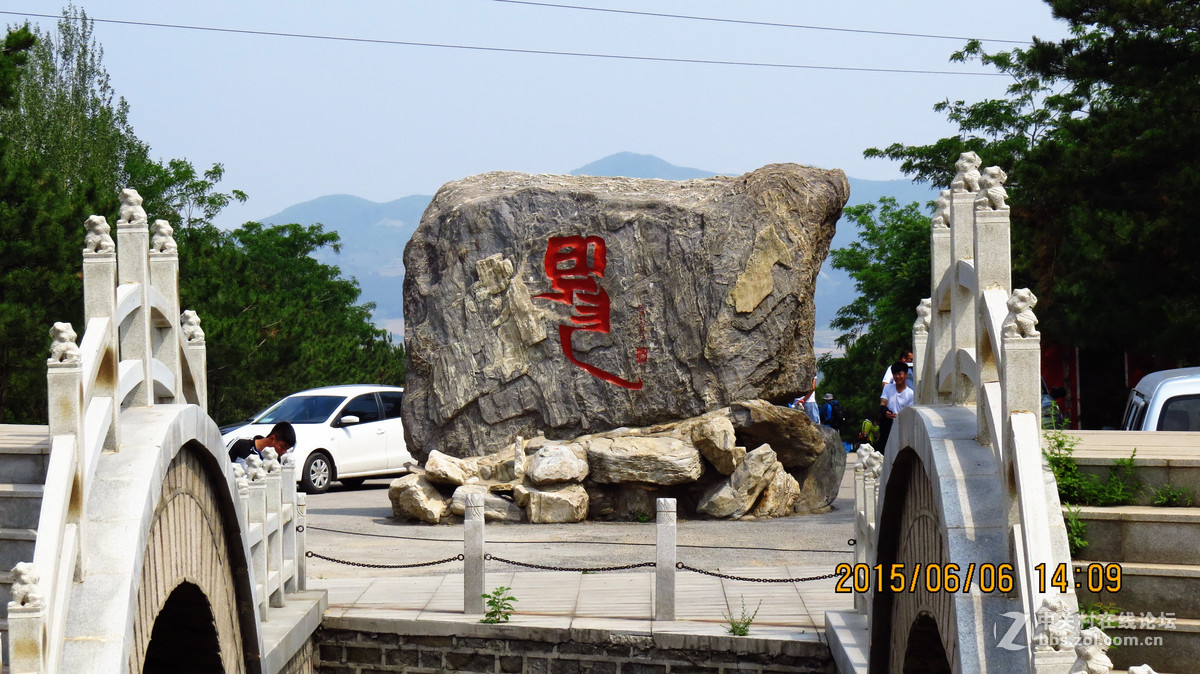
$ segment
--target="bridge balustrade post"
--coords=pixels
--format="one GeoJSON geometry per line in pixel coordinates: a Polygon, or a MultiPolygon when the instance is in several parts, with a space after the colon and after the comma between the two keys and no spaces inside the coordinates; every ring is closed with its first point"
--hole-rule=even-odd
{"type": "Polygon", "coordinates": [[[677,505],[676,498],[657,498],[656,503],[657,516],[656,523],[656,559],[654,621],[674,621],[676,615],[677,505]]]}
{"type": "Polygon", "coordinates": [[[270,603],[268,597],[270,592],[267,563],[266,498],[266,482],[261,476],[256,479],[252,476],[248,486],[248,528],[251,532],[251,541],[250,562],[254,571],[255,589],[255,600],[262,622],[268,621],[270,603]],[[253,531],[257,525],[259,540],[255,541],[253,531]]]}
{"type": "Polygon", "coordinates": [[[947,362],[953,353],[953,324],[949,299],[941,296],[938,292],[943,280],[949,277],[950,283],[948,290],[952,293],[955,269],[951,241],[951,190],[942,190],[937,202],[937,211],[931,223],[931,313],[928,333],[932,348],[927,352],[928,362],[921,370],[915,370],[918,375],[918,393],[924,392],[929,399],[922,399],[920,404],[948,403],[953,396],[953,377],[947,377],[944,381],[941,375],[944,366],[949,366],[948,372],[953,371],[953,362],[947,362]]]}
{"type": "Polygon", "coordinates": [[[951,285],[951,316],[952,348],[950,354],[952,378],[948,383],[952,391],[951,397],[953,404],[968,404],[974,401],[976,392],[968,374],[962,371],[959,356],[960,351],[975,349],[975,326],[976,298],[973,281],[963,276],[964,269],[960,262],[973,260],[974,252],[973,248],[974,238],[971,230],[973,222],[973,193],[955,190],[951,196],[951,211],[953,219],[951,229],[951,246],[954,263],[954,281],[951,285]]]}
{"type": "MultiPolygon", "coordinates": [[[[997,360],[1001,356],[1003,345],[992,342],[987,323],[988,318],[983,297],[985,290],[1001,290],[1007,297],[1011,287],[1011,265],[1009,215],[1008,209],[994,210],[990,207],[988,199],[982,191],[975,202],[974,223],[976,290],[976,361],[979,367],[977,384],[980,389],[986,384],[1001,381],[997,360]]],[[[980,444],[991,445],[988,423],[989,416],[984,397],[980,395],[976,398],[977,437],[980,444]]],[[[1003,435],[1004,429],[995,429],[999,437],[1003,435]]],[[[986,172],[1000,171],[995,167],[989,167],[986,172]]]]}
{"type": "Polygon", "coordinates": [[[103,359],[96,381],[92,387],[93,397],[111,397],[113,401],[109,429],[104,440],[103,449],[110,452],[118,451],[120,444],[120,432],[119,415],[121,402],[118,398],[119,344],[118,326],[115,317],[116,312],[117,260],[114,243],[113,249],[100,252],[83,250],[83,276],[85,329],[93,318],[108,318],[107,349],[99,356],[103,359]]]}
{"type": "Polygon", "coordinates": [[[282,465],[281,478],[281,518],[284,513],[291,514],[282,529],[282,569],[286,570],[290,566],[292,572],[286,573],[283,583],[283,590],[285,594],[295,594],[299,589],[298,579],[300,572],[298,559],[303,559],[303,550],[298,548],[297,531],[299,514],[296,502],[297,491],[294,474],[294,462],[290,460],[285,460],[282,465]]]}
{"type": "Polygon", "coordinates": [[[1003,341],[1004,354],[1003,365],[1004,375],[1002,382],[1003,407],[1006,416],[1018,412],[1029,412],[1041,417],[1040,337],[1004,336],[1003,341]]]}
{"type": "Polygon", "coordinates": [[[7,671],[16,674],[45,674],[47,652],[46,621],[47,608],[44,602],[27,605],[21,605],[11,602],[7,606],[8,616],[8,641],[9,659],[7,671]]]}
{"type": "MultiPolygon", "coordinates": [[[[78,351],[76,346],[76,354],[73,360],[59,361],[52,358],[47,361],[47,377],[49,434],[51,438],[60,435],[72,435],[77,437],[81,427],[83,409],[82,392],[82,366],[78,358],[78,351]]],[[[82,443],[76,442],[77,452],[82,443]]]]}
{"type": "Polygon", "coordinates": [[[296,493],[296,514],[295,519],[296,523],[295,542],[296,566],[296,591],[307,591],[306,574],[306,510],[306,493],[296,493]]]}
{"type": "Polygon", "coordinates": [[[909,385],[914,387],[915,403],[920,404],[932,404],[936,402],[936,376],[935,368],[931,368],[928,356],[930,330],[932,319],[931,299],[927,298],[922,300],[917,309],[918,317],[914,323],[912,336],[913,352],[913,371],[916,379],[909,385]]]}
{"type": "MultiPolygon", "coordinates": [[[[866,483],[865,468],[861,460],[854,466],[855,502],[855,533],[854,564],[864,564],[868,562],[867,553],[869,542],[869,531],[866,525],[866,483]]],[[[867,610],[866,596],[862,593],[854,593],[854,610],[858,613],[865,614],[867,610]]]]}
{"type": "Polygon", "coordinates": [[[132,405],[147,406],[154,404],[154,390],[151,358],[152,352],[149,300],[149,235],[145,213],[140,208],[126,213],[126,195],[122,194],[122,219],[117,222],[118,280],[121,285],[137,284],[138,307],[132,314],[124,330],[120,330],[120,353],[123,361],[138,360],[141,372],[141,381],[133,390],[128,400],[132,405]]]}
{"type": "MultiPolygon", "coordinates": [[[[867,539],[873,541],[875,532],[873,530],[877,522],[876,502],[878,497],[879,483],[877,479],[868,475],[864,481],[864,512],[867,530],[867,539]]],[[[868,555],[868,559],[864,561],[869,564],[872,560],[868,555]]]]}
{"type": "Polygon", "coordinates": [[[189,339],[186,346],[189,354],[189,360],[194,368],[192,372],[192,394],[196,405],[207,412],[207,377],[206,354],[206,344],[202,336],[197,339],[189,339]]]}
{"type": "Polygon", "coordinates": [[[484,613],[484,603],[483,598],[485,582],[484,571],[484,494],[472,493],[467,495],[464,516],[464,615],[476,615],[484,613]]]}
{"type": "MultiPolygon", "coordinates": [[[[186,403],[183,390],[182,355],[180,350],[179,323],[180,308],[178,286],[179,260],[174,241],[168,234],[169,245],[157,241],[159,248],[151,248],[149,255],[150,284],[165,298],[167,317],[155,318],[152,324],[152,356],[168,367],[174,378],[171,394],[162,398],[163,403],[186,403]]],[[[156,231],[160,231],[165,222],[161,220],[155,222],[156,231]]],[[[163,236],[156,233],[155,240],[163,236]]]]}
{"type": "Polygon", "coordinates": [[[283,561],[283,532],[284,526],[282,508],[282,471],[276,470],[268,473],[265,480],[265,521],[264,537],[267,550],[266,555],[267,574],[263,582],[267,585],[268,600],[272,607],[284,607],[284,594],[285,572],[283,561]],[[270,581],[273,576],[276,580],[270,581]]]}

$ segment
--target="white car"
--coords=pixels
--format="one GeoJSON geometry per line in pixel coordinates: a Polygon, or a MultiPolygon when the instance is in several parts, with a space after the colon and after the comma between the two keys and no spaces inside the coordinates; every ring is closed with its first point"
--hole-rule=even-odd
{"type": "Polygon", "coordinates": [[[1121,425],[1122,430],[1165,431],[1200,431],[1200,366],[1159,371],[1145,375],[1130,392],[1121,425]]]}
{"type": "Polygon", "coordinates": [[[406,473],[414,462],[406,447],[400,411],[404,388],[387,386],[347,385],[317,388],[290,395],[271,406],[242,426],[234,428],[222,436],[227,448],[233,440],[268,435],[275,423],[286,421],[292,424],[296,434],[296,445],[292,450],[297,468],[296,479],[306,493],[324,493],[335,479],[348,486],[358,486],[365,478],[406,473]]]}

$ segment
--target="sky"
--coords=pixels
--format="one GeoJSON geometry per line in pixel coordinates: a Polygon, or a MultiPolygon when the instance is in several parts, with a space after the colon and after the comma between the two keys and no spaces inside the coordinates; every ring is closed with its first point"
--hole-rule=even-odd
{"type": "MultiPolygon", "coordinates": [[[[130,103],[133,129],[159,159],[186,158],[202,169],[218,161],[227,171],[221,189],[243,189],[251,199],[226,210],[216,223],[229,228],[326,194],[351,194],[382,203],[411,194],[432,194],[443,183],[492,169],[561,174],[618,151],[652,154],[677,165],[736,175],[776,161],[842,169],[852,177],[877,180],[903,178],[896,163],[862,157],[863,149],[901,142],[923,145],[955,131],[931,106],[946,98],[971,101],[1001,95],[1009,79],[996,76],[855,71],[848,68],[990,73],[977,64],[951,64],[947,59],[968,37],[1022,41],[1063,38],[1068,31],[1043,2],[1023,0],[989,4],[957,1],[661,0],[560,0],[557,4],[841,29],[753,25],[551,7],[497,0],[383,0],[266,2],[262,0],[78,0],[95,24],[113,89],[130,103]],[[822,69],[643,61],[390,44],[381,41],[701,60],[816,66],[822,69]],[[335,40],[107,23],[101,19],[355,39],[335,40]],[[867,31],[953,36],[949,39],[850,32],[867,31]]],[[[62,2],[13,0],[0,7],[9,25],[26,20],[52,30],[56,19],[18,15],[22,13],[61,15],[62,2]]],[[[1000,51],[1017,45],[988,41],[987,48],[1000,51]]]]}

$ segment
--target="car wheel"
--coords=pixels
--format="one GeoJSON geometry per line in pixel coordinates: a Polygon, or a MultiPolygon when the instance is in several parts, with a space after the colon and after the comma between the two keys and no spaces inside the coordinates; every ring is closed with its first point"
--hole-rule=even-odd
{"type": "Polygon", "coordinates": [[[327,491],[333,478],[333,464],[331,458],[323,452],[315,451],[310,454],[305,463],[301,479],[301,488],[308,494],[319,494],[327,491]]]}
{"type": "Polygon", "coordinates": [[[339,482],[346,487],[351,488],[357,488],[362,486],[366,478],[358,477],[356,478],[340,478],[339,482]]]}

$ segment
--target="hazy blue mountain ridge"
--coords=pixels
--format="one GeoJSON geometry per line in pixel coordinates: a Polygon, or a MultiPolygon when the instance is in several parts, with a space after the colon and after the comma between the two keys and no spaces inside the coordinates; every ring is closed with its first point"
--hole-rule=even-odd
{"type": "MultiPolygon", "coordinates": [[[[401,337],[403,322],[403,252],[432,197],[424,195],[407,196],[385,203],[378,203],[350,195],[329,195],[294,205],[260,221],[266,224],[297,223],[307,225],[320,222],[327,230],[337,231],[342,239],[341,253],[325,251],[316,257],[322,262],[338,266],[346,276],[355,277],[362,290],[361,301],[374,303],[374,322],[401,337]]],[[[714,176],[716,172],[676,166],[655,156],[621,152],[601,159],[571,171],[571,175],[617,176],[679,180],[714,176]]],[[[813,341],[819,350],[832,348],[835,335],[827,327],[839,308],[851,302],[856,296],[852,280],[845,272],[832,268],[827,261],[822,268],[815,293],[817,331],[813,341]]],[[[875,202],[882,196],[892,196],[902,204],[917,201],[923,204],[935,198],[936,191],[904,180],[874,181],[849,178],[851,193],[849,205],[875,202]]],[[[857,229],[844,218],[839,223],[830,250],[846,246],[858,237],[857,229]]]]}

